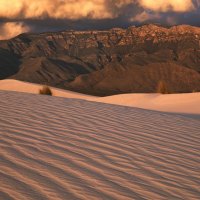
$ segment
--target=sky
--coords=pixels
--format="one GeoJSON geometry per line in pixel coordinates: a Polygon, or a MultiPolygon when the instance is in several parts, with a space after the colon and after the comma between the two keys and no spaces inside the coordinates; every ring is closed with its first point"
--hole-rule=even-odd
{"type": "Polygon", "coordinates": [[[107,29],[117,27],[125,28],[134,25],[138,26],[143,24],[152,23],[157,23],[161,25],[168,26],[183,24],[187,24],[196,26],[200,26],[200,0],[0,0],[0,40],[8,39],[25,32],[41,32],[65,30],[70,30],[107,29]]]}

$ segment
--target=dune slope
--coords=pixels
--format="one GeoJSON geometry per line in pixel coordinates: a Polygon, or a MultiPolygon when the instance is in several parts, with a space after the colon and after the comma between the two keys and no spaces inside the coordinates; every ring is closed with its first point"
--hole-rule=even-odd
{"type": "Polygon", "coordinates": [[[0,91],[0,199],[40,200],[47,199],[53,200],[74,199],[79,200],[86,199],[95,200],[102,199],[106,200],[161,199],[200,199],[200,175],[199,171],[200,161],[200,121],[182,116],[167,114],[159,112],[86,101],[12,92],[0,91]]]}
{"type": "Polygon", "coordinates": [[[181,94],[168,94],[164,95],[160,94],[125,94],[109,96],[96,99],[96,101],[113,104],[135,107],[146,109],[161,111],[175,113],[182,113],[195,114],[200,115],[200,93],[183,93],[181,94]]]}
{"type": "MultiPolygon", "coordinates": [[[[13,91],[22,92],[26,93],[39,94],[39,90],[42,89],[43,85],[32,83],[26,82],[10,79],[6,79],[4,80],[0,80],[0,90],[7,91],[13,91]]],[[[72,98],[84,99],[87,100],[94,96],[91,96],[74,92],[66,90],[56,88],[52,87],[50,87],[52,91],[53,95],[54,96],[72,98]]]]}
{"type": "MultiPolygon", "coordinates": [[[[176,113],[183,113],[200,115],[200,92],[198,93],[169,94],[165,95],[157,94],[123,94],[104,97],[96,97],[69,91],[51,87],[54,96],[69,98],[73,98],[105,103],[135,107],[152,110],[176,113]]],[[[24,82],[10,79],[0,80],[0,90],[11,91],[15,91],[29,93],[38,94],[40,89],[42,88],[42,85],[24,82]]]]}

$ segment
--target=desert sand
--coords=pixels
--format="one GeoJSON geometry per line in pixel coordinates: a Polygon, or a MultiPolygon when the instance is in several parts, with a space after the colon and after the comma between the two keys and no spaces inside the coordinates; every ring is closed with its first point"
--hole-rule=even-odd
{"type": "Polygon", "coordinates": [[[198,91],[198,93],[194,93],[172,94],[164,94],[166,95],[160,94],[123,94],[106,97],[101,98],[100,100],[96,98],[96,101],[113,104],[129,106],[141,108],[146,109],[161,111],[167,112],[178,113],[199,114],[200,114],[200,94],[198,91]]]}
{"type": "MultiPolygon", "coordinates": [[[[0,80],[0,90],[10,91],[14,91],[27,93],[38,94],[40,89],[43,87],[42,85],[38,84],[25,82],[11,79],[6,79],[4,80],[0,80]]],[[[86,95],[70,91],[60,89],[52,87],[51,87],[53,94],[53,96],[61,97],[74,98],[82,99],[86,99],[86,100],[92,97],[94,96],[92,96],[86,95]]]]}
{"type": "Polygon", "coordinates": [[[131,200],[135,199],[142,200],[150,199],[154,200],[175,199],[195,200],[200,199],[200,125],[200,121],[181,115],[168,114],[160,112],[88,101],[80,99],[61,98],[7,91],[0,91],[0,200],[64,200],[131,200]]]}
{"type": "MultiPolygon", "coordinates": [[[[92,101],[106,103],[126,106],[135,107],[152,110],[176,113],[199,114],[200,114],[200,93],[175,94],[169,94],[165,95],[159,94],[123,94],[105,97],[96,97],[82,94],[65,90],[55,88],[51,87],[54,96],[70,98],[82,99],[92,101]]],[[[41,85],[14,80],[6,80],[0,80],[0,90],[4,90],[13,91],[23,92],[37,94],[42,87],[41,85]]]]}

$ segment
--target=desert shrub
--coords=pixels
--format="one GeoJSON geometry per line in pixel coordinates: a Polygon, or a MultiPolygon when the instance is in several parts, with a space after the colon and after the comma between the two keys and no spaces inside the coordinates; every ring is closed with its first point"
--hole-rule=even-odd
{"type": "Polygon", "coordinates": [[[39,94],[44,95],[48,95],[52,96],[53,94],[50,88],[51,87],[45,86],[43,86],[42,89],[39,90],[39,94]]]}
{"type": "Polygon", "coordinates": [[[200,91],[196,89],[192,90],[192,93],[199,93],[200,91]]]}
{"type": "Polygon", "coordinates": [[[168,88],[165,82],[163,81],[159,81],[157,88],[157,93],[165,94],[169,94],[170,93],[168,88]]]}

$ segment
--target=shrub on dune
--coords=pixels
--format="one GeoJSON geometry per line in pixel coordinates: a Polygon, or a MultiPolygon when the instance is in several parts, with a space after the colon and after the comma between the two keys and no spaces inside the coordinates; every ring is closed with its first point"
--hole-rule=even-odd
{"type": "Polygon", "coordinates": [[[157,93],[165,94],[169,94],[170,93],[168,88],[165,82],[163,81],[159,81],[157,88],[157,93]]]}
{"type": "Polygon", "coordinates": [[[48,95],[52,96],[53,94],[50,88],[51,87],[45,86],[43,86],[42,89],[39,90],[39,94],[44,95],[48,95]]]}

